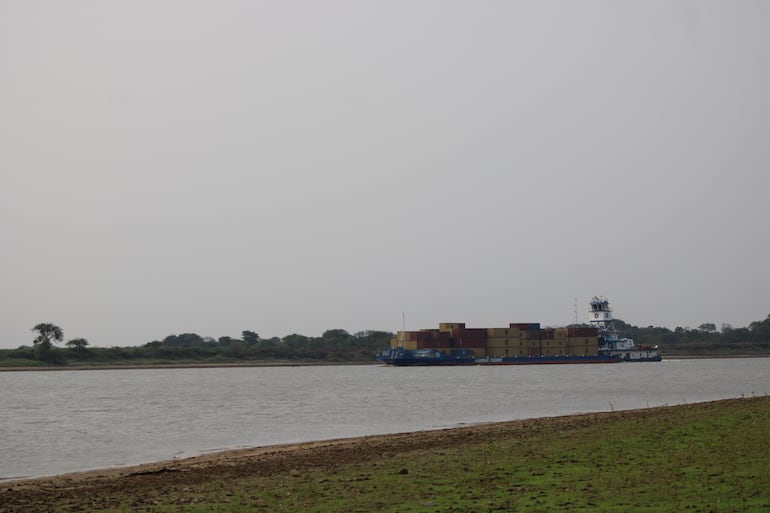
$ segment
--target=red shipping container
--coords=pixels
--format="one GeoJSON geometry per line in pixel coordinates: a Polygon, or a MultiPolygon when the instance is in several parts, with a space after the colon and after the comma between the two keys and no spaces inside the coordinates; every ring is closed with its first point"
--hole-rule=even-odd
{"type": "Polygon", "coordinates": [[[433,336],[431,333],[427,332],[417,332],[416,335],[416,340],[420,342],[429,342],[433,340],[433,336]]]}
{"type": "Polygon", "coordinates": [[[419,341],[415,344],[417,349],[449,349],[450,347],[449,343],[441,343],[434,341],[419,341]]]}
{"type": "Polygon", "coordinates": [[[484,328],[473,328],[469,329],[467,328],[459,334],[461,338],[467,339],[480,340],[485,340],[487,336],[487,330],[484,328]]]}

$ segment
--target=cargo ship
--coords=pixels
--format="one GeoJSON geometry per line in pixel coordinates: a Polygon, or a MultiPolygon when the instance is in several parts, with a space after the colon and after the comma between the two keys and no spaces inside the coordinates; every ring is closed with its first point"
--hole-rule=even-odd
{"type": "Polygon", "coordinates": [[[424,329],[417,331],[399,331],[389,347],[377,354],[377,359],[384,364],[399,366],[507,365],[608,363],[621,362],[620,356],[599,352],[599,330],[595,327],[541,328],[539,323],[511,323],[506,328],[469,328],[463,323],[440,323],[439,329],[424,329]]]}
{"type": "Polygon", "coordinates": [[[595,297],[590,301],[589,318],[589,325],[597,329],[599,354],[614,356],[625,362],[658,362],[663,360],[656,346],[643,345],[637,346],[632,338],[619,338],[615,327],[612,312],[608,300],[600,297],[595,297]]]}
{"type": "Polygon", "coordinates": [[[637,347],[632,339],[618,337],[613,321],[612,312],[606,299],[594,297],[590,303],[589,316],[589,327],[541,328],[540,323],[510,323],[507,328],[467,328],[465,323],[440,323],[438,329],[424,329],[417,331],[399,331],[389,347],[376,355],[377,360],[387,365],[404,366],[512,365],[641,362],[662,361],[657,347],[643,346],[637,347]]]}

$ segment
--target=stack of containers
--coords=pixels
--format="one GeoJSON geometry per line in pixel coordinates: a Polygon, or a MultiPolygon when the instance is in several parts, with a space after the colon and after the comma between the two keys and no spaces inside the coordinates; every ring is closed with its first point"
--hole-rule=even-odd
{"type": "Polygon", "coordinates": [[[517,327],[510,327],[506,328],[487,328],[487,350],[486,355],[493,357],[518,356],[524,356],[528,354],[527,347],[526,330],[524,331],[517,327]]]}
{"type": "Polygon", "coordinates": [[[520,334],[519,338],[521,342],[517,356],[540,356],[542,348],[541,347],[539,329],[541,324],[537,323],[510,323],[508,327],[518,329],[520,334]]]}
{"type": "Polygon", "coordinates": [[[558,351],[554,354],[560,355],[564,355],[568,354],[567,350],[568,328],[555,328],[554,331],[554,335],[553,346],[555,351],[558,351]]]}
{"type": "Polygon", "coordinates": [[[469,349],[474,356],[480,357],[486,355],[487,332],[487,328],[466,328],[464,326],[456,328],[453,334],[454,341],[453,346],[454,348],[469,349]]]}
{"type": "Polygon", "coordinates": [[[450,333],[441,331],[436,329],[424,329],[417,331],[399,331],[396,336],[391,342],[391,348],[402,347],[407,350],[424,349],[432,349],[447,350],[451,348],[452,337],[450,333]]]}
{"type": "Polygon", "coordinates": [[[598,353],[598,328],[568,328],[567,339],[567,352],[571,355],[592,355],[598,353]]]}
{"type": "Polygon", "coordinates": [[[544,328],[539,331],[540,335],[541,347],[541,354],[547,356],[551,356],[556,354],[555,337],[555,330],[552,328],[544,328]]]}
{"type": "Polygon", "coordinates": [[[540,323],[510,323],[508,328],[466,328],[464,323],[441,323],[439,329],[425,329],[418,331],[399,331],[391,343],[391,348],[402,347],[408,350],[423,349],[436,349],[448,353],[455,348],[470,350],[474,356],[481,357],[583,355],[593,355],[598,353],[598,330],[594,328],[550,328],[540,329],[540,323]]]}

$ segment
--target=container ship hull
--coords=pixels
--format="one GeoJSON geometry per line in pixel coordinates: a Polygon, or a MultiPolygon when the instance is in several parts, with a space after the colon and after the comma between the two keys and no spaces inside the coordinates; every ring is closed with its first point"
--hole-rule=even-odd
{"type": "Polygon", "coordinates": [[[601,351],[604,353],[612,356],[616,356],[620,361],[627,362],[659,362],[663,359],[656,349],[648,350],[641,349],[643,350],[613,350],[601,351]]]}
{"type": "Polygon", "coordinates": [[[428,349],[416,350],[407,350],[399,348],[384,351],[377,355],[377,359],[384,364],[396,366],[460,366],[523,365],[556,364],[582,364],[617,363],[622,361],[620,357],[613,355],[582,355],[526,356],[494,357],[475,357],[462,354],[447,354],[437,350],[428,349]]]}

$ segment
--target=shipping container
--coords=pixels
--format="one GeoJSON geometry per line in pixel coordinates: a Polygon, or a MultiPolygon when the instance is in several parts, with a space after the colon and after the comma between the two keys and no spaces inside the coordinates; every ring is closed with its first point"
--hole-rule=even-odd
{"type": "Polygon", "coordinates": [[[487,328],[487,338],[500,337],[509,337],[513,336],[518,337],[519,335],[519,330],[515,328],[487,328]]]}
{"type": "Polygon", "coordinates": [[[598,341],[598,337],[571,337],[567,339],[567,343],[570,344],[582,344],[593,343],[594,341],[598,341]]]}
{"type": "Polygon", "coordinates": [[[508,346],[521,345],[522,343],[526,344],[526,340],[522,341],[521,339],[515,338],[512,339],[499,337],[493,338],[487,338],[487,344],[493,346],[508,346]]]}
{"type": "Polygon", "coordinates": [[[417,349],[416,341],[405,341],[397,338],[391,339],[391,348],[403,347],[404,349],[411,350],[417,349]]]}
{"type": "Polygon", "coordinates": [[[461,330],[460,330],[459,334],[462,338],[466,339],[485,340],[487,337],[487,329],[483,328],[466,328],[461,330]]]}
{"type": "Polygon", "coordinates": [[[432,340],[430,341],[418,341],[414,343],[416,345],[416,349],[451,349],[451,345],[449,341],[445,342],[441,342],[436,340],[432,340]]]}
{"type": "Polygon", "coordinates": [[[486,345],[486,338],[479,339],[477,338],[468,338],[463,336],[461,337],[454,337],[453,342],[453,347],[458,348],[484,348],[486,345]]]}
{"type": "Polygon", "coordinates": [[[415,335],[414,339],[419,342],[429,342],[433,341],[434,338],[432,334],[433,333],[420,331],[421,332],[416,332],[415,335]]]}
{"type": "Polygon", "coordinates": [[[593,337],[598,336],[598,328],[589,328],[582,327],[580,328],[568,328],[568,337],[593,337]]]}

